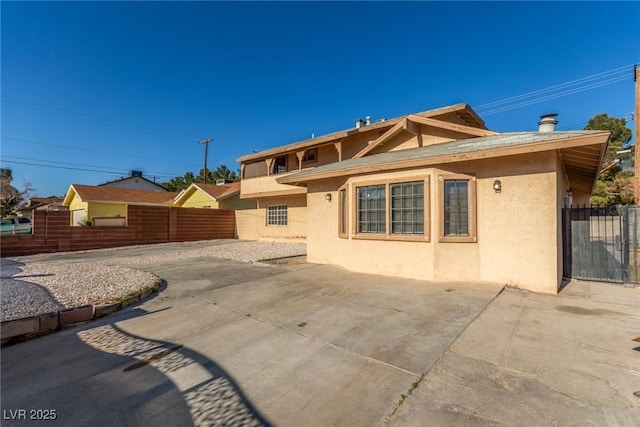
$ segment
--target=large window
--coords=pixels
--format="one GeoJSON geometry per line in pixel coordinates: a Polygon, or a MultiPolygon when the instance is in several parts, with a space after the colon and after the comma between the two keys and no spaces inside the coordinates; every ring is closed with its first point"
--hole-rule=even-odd
{"type": "Polygon", "coordinates": [[[440,241],[463,242],[473,242],[477,241],[476,233],[475,202],[475,178],[464,175],[440,176],[440,200],[441,210],[440,233],[440,241]]]}
{"type": "Polygon", "coordinates": [[[288,205],[273,205],[271,206],[267,206],[267,226],[284,226],[288,225],[288,205]]]}
{"type": "MultiPolygon", "coordinates": [[[[380,184],[359,186],[355,186],[355,229],[354,238],[361,238],[395,240],[429,240],[428,207],[428,178],[414,179],[399,181],[389,181],[380,184]]],[[[346,210],[341,207],[346,204],[346,190],[343,197],[342,189],[340,193],[340,211],[339,234],[345,237],[347,231],[346,218],[346,210]]]]}
{"type": "Polygon", "coordinates": [[[391,198],[391,234],[424,234],[424,182],[420,181],[414,182],[394,184],[390,184],[391,198]]]}
{"type": "Polygon", "coordinates": [[[386,196],[385,185],[372,185],[374,186],[357,187],[357,197],[358,233],[367,233],[386,234],[386,208],[385,204],[386,196]]]}

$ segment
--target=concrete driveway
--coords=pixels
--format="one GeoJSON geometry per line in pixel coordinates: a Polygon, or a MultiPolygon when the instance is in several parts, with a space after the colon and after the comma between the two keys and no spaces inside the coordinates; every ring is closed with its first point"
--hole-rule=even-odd
{"type": "MultiPolygon", "coordinates": [[[[167,288],[153,299],[101,320],[2,349],[2,397],[3,425],[26,425],[38,418],[53,418],[56,425],[192,425],[370,426],[382,423],[478,314],[494,299],[503,286],[488,284],[438,284],[351,273],[338,268],[300,263],[285,265],[246,264],[223,259],[195,258],[138,267],[166,278],[167,288]]],[[[126,251],[62,255],[52,262],[91,260],[138,255],[146,249],[137,248],[126,251]]]]}
{"type": "MultiPolygon", "coordinates": [[[[640,424],[640,289],[600,283],[573,282],[558,296],[535,294],[491,284],[439,284],[352,273],[336,268],[299,262],[271,265],[242,263],[220,259],[194,257],[155,264],[143,263],[136,267],[165,277],[167,288],[153,299],[107,318],[2,349],[2,425],[29,425],[48,417],[53,425],[78,426],[90,425],[359,426],[532,426],[567,425],[628,426],[640,424]]],[[[47,262],[107,261],[173,249],[166,246],[56,256],[47,262]]]]}

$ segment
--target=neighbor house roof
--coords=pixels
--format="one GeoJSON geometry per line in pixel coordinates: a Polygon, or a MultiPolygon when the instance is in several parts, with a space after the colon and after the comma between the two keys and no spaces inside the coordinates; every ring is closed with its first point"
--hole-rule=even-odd
{"type": "Polygon", "coordinates": [[[270,157],[288,152],[298,151],[331,143],[356,134],[368,132],[376,130],[384,130],[390,128],[404,120],[410,116],[415,116],[423,118],[438,119],[445,121],[450,118],[455,116],[461,127],[470,127],[480,129],[487,129],[484,122],[472,108],[467,103],[461,103],[453,105],[430,110],[418,113],[409,114],[392,119],[386,119],[364,126],[357,128],[355,127],[321,136],[282,146],[277,147],[240,157],[237,161],[241,163],[270,157]]]}
{"type": "Polygon", "coordinates": [[[609,136],[609,131],[567,131],[545,133],[533,132],[504,133],[499,135],[458,140],[410,149],[389,152],[336,162],[285,176],[277,179],[280,184],[304,185],[308,181],[335,177],[369,173],[385,170],[439,165],[448,163],[552,150],[559,149],[563,166],[572,186],[591,192],[609,136]]]}
{"type": "Polygon", "coordinates": [[[178,193],[152,190],[142,190],[103,186],[90,186],[86,185],[72,184],[69,189],[62,205],[68,206],[75,195],[80,198],[83,202],[94,202],[114,204],[148,205],[165,206],[170,206],[178,193]]]}
{"type": "Polygon", "coordinates": [[[199,184],[193,183],[186,189],[178,194],[175,198],[176,203],[191,196],[194,193],[199,190],[206,194],[214,201],[220,201],[233,196],[239,194],[240,190],[240,182],[234,182],[232,183],[218,185],[214,184],[199,184]]]}
{"type": "Polygon", "coordinates": [[[141,180],[156,187],[158,191],[170,191],[161,185],[141,175],[134,175],[126,177],[122,177],[115,180],[109,181],[102,183],[97,186],[116,186],[119,184],[129,181],[133,181],[137,182],[137,180],[141,180]]]}

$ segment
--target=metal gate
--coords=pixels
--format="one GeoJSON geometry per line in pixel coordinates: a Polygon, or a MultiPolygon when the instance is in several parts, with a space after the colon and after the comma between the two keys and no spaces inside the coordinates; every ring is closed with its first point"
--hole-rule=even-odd
{"type": "Polygon", "coordinates": [[[593,207],[564,208],[562,214],[563,240],[563,276],[567,278],[573,278],[624,283],[638,283],[638,261],[639,256],[638,241],[640,223],[637,219],[638,206],[612,206],[607,208],[593,207]]]}

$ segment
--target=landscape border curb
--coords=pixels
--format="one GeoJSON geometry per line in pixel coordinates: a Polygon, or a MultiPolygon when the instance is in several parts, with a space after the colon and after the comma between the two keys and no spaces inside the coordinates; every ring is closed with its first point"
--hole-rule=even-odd
{"type": "Polygon", "coordinates": [[[117,312],[140,302],[159,292],[161,285],[156,283],[154,286],[133,295],[125,297],[119,302],[100,304],[89,304],[24,318],[0,322],[0,347],[10,345],[53,333],[63,328],[98,319],[117,312]]]}

